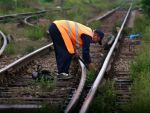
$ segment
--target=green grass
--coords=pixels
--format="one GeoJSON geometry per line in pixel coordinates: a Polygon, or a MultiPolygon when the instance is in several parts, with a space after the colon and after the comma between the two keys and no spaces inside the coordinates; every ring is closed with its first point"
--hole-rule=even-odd
{"type": "Polygon", "coordinates": [[[43,78],[39,79],[41,80],[36,79],[38,80],[35,80],[33,84],[37,87],[37,86],[41,87],[39,88],[43,90],[44,89],[50,91],[51,91],[55,88],[56,84],[56,80],[55,79],[53,80],[46,80],[43,78]]]}
{"type": "Polygon", "coordinates": [[[102,1],[96,0],[79,0],[81,1],[77,0],[75,1],[73,0],[69,0],[66,2],[64,2],[63,7],[65,9],[70,9],[66,11],[65,10],[66,16],[65,18],[76,21],[81,22],[85,24],[87,22],[85,21],[94,16],[95,16],[100,13],[100,11],[104,10],[108,10],[113,8],[117,6],[117,5],[121,3],[119,2],[121,1],[117,0],[116,1],[112,3],[111,0],[100,0],[102,1]]]}
{"type": "Polygon", "coordinates": [[[29,53],[34,51],[35,50],[34,46],[31,45],[25,48],[25,53],[29,53]]]}
{"type": "Polygon", "coordinates": [[[89,86],[89,84],[93,83],[94,79],[96,78],[95,74],[96,74],[95,70],[88,70],[87,73],[87,77],[86,82],[89,86]]]}
{"type": "Polygon", "coordinates": [[[10,43],[10,45],[9,43],[4,51],[5,54],[10,55],[15,54],[16,53],[15,48],[15,44],[14,43],[10,43]]]}
{"type": "Polygon", "coordinates": [[[18,13],[30,11],[35,11],[36,6],[39,6],[39,1],[37,0],[31,0],[33,1],[29,0],[0,0],[0,8],[1,6],[0,14],[4,14],[2,15],[6,14],[10,14],[18,12],[16,13],[18,13]]]}
{"type": "Polygon", "coordinates": [[[92,28],[100,28],[102,23],[100,22],[102,21],[95,21],[91,22],[88,26],[92,28]]]}
{"type": "Polygon", "coordinates": [[[146,47],[147,48],[141,49],[141,52],[140,50],[139,54],[131,64],[131,78],[134,79],[140,77],[140,74],[144,72],[150,72],[150,49],[146,47]]]}
{"type": "Polygon", "coordinates": [[[115,93],[113,91],[114,89],[113,88],[114,82],[112,82],[108,80],[105,84],[104,86],[99,87],[99,88],[97,92],[96,96],[93,101],[89,108],[88,113],[109,113],[113,111],[116,107],[117,105],[115,103],[115,98],[116,100],[115,93]]]}
{"type": "Polygon", "coordinates": [[[135,27],[134,27],[133,31],[137,32],[141,32],[142,34],[143,43],[142,43],[140,51],[139,50],[138,55],[131,64],[130,69],[131,77],[133,81],[133,84],[131,90],[132,91],[131,100],[124,106],[122,106],[122,107],[125,112],[126,113],[149,113],[150,109],[150,103],[149,105],[150,99],[150,89],[149,91],[150,85],[150,76],[149,78],[150,72],[150,48],[149,44],[150,38],[149,39],[150,33],[150,20],[146,17],[142,16],[142,17],[136,19],[135,23],[135,27]]]}
{"type": "Polygon", "coordinates": [[[123,106],[123,108],[125,112],[126,113],[149,113],[150,111],[150,103],[149,105],[150,99],[150,89],[149,91],[150,85],[150,76],[149,78],[150,72],[141,72],[141,73],[137,75],[139,76],[137,81],[136,79],[135,81],[132,88],[132,96],[131,100],[127,105],[123,106]]]}
{"type": "Polygon", "coordinates": [[[55,105],[50,105],[46,104],[48,105],[43,105],[43,106],[39,111],[38,113],[61,113],[62,111],[63,110],[59,107],[55,105]]]}
{"type": "Polygon", "coordinates": [[[42,39],[44,35],[44,32],[47,32],[43,30],[45,29],[39,26],[35,26],[37,27],[27,27],[26,31],[25,31],[28,38],[34,41],[42,39]]]}

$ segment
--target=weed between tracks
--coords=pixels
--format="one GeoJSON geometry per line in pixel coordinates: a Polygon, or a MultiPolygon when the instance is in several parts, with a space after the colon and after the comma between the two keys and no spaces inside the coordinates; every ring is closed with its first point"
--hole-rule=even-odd
{"type": "Polygon", "coordinates": [[[15,54],[16,50],[15,52],[15,44],[13,43],[9,43],[11,44],[8,44],[5,50],[5,53],[8,55],[15,54]]]}
{"type": "Polygon", "coordinates": [[[43,105],[43,106],[38,113],[61,113],[61,109],[57,106],[53,105],[43,105]]]}
{"type": "Polygon", "coordinates": [[[95,74],[96,74],[95,70],[91,70],[89,71],[88,69],[87,73],[87,77],[86,82],[88,85],[92,83],[96,77],[95,74]]]}
{"type": "Polygon", "coordinates": [[[149,91],[150,85],[150,76],[149,78],[150,72],[150,48],[149,44],[150,38],[149,39],[150,34],[149,29],[150,31],[150,22],[149,18],[145,17],[139,17],[141,18],[137,18],[135,22],[135,28],[132,30],[135,32],[141,32],[142,35],[141,36],[143,40],[141,41],[144,41],[141,46],[141,50],[139,51],[138,55],[135,59],[131,64],[131,71],[130,69],[131,74],[131,78],[134,80],[133,83],[131,90],[132,91],[131,100],[126,105],[122,107],[125,112],[126,113],[149,113],[150,109],[149,105],[150,99],[150,89],[149,91]]]}
{"type": "Polygon", "coordinates": [[[114,82],[112,82],[108,80],[105,84],[106,85],[104,85],[100,87],[99,88],[95,97],[94,100],[89,108],[89,109],[88,113],[109,113],[113,111],[117,106],[115,103],[115,101],[116,97],[114,91],[113,93],[114,87],[114,82]]]}
{"type": "Polygon", "coordinates": [[[39,80],[35,80],[33,83],[33,85],[38,87],[42,90],[43,89],[47,89],[45,90],[51,91],[55,88],[56,84],[56,80],[55,79],[53,80],[45,80],[43,77],[39,80]]]}
{"type": "Polygon", "coordinates": [[[36,40],[40,40],[44,35],[44,30],[43,28],[42,30],[40,26],[35,26],[37,27],[28,27],[25,32],[26,32],[28,38],[34,41],[36,40]]]}

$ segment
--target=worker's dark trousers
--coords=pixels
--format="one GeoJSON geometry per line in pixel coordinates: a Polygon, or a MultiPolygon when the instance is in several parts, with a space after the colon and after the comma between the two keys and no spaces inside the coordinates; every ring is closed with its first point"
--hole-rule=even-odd
{"type": "Polygon", "coordinates": [[[68,72],[71,61],[73,55],[71,55],[68,51],[66,47],[63,39],[60,32],[57,27],[54,23],[52,23],[49,28],[49,32],[53,42],[55,52],[57,65],[58,71],[58,73],[70,73],[68,72]]]}

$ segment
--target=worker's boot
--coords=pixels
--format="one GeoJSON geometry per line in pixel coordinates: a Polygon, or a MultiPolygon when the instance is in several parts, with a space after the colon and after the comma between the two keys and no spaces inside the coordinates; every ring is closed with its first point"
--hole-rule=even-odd
{"type": "Polygon", "coordinates": [[[72,76],[66,73],[61,73],[57,75],[57,79],[60,80],[67,80],[72,78],[72,76]]]}

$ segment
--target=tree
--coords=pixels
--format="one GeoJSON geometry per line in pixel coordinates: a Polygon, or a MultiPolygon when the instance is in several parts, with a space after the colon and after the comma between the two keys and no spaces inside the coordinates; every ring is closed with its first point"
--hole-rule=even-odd
{"type": "Polygon", "coordinates": [[[145,13],[150,17],[150,0],[142,0],[142,7],[145,13]]]}

